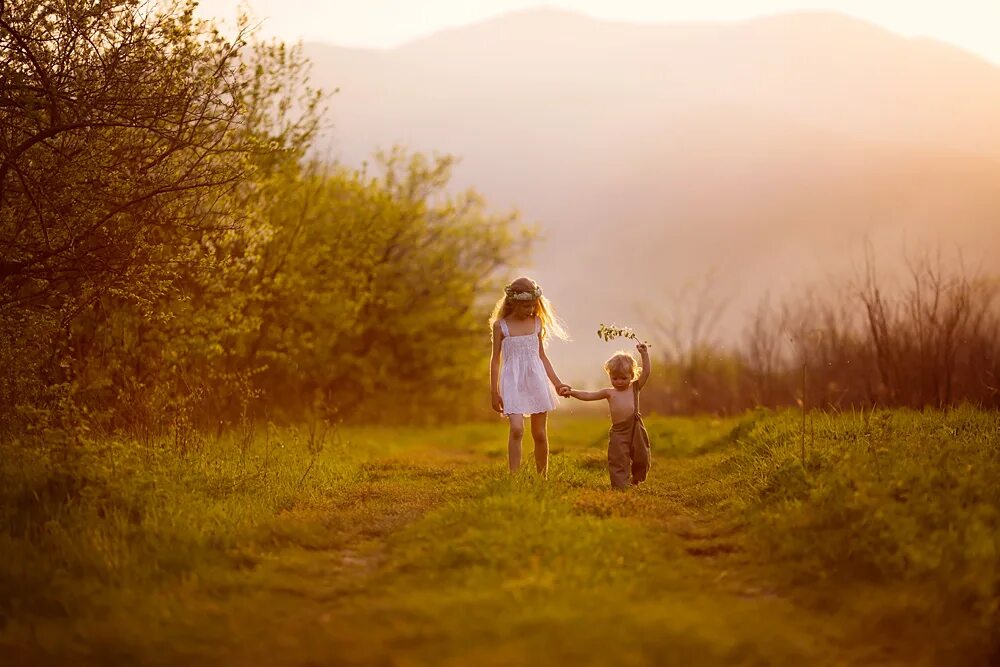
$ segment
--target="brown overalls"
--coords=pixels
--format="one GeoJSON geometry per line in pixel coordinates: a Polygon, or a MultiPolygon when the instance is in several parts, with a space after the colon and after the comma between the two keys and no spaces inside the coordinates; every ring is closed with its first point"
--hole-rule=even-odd
{"type": "Polygon", "coordinates": [[[635,485],[645,480],[650,466],[650,441],[639,411],[638,386],[633,382],[635,412],[630,418],[612,424],[609,432],[608,463],[611,484],[613,488],[625,488],[629,485],[631,472],[631,484],[635,485]]]}

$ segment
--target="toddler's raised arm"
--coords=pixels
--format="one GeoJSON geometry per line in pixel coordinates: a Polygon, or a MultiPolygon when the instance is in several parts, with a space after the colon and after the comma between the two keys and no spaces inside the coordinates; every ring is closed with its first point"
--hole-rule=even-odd
{"type": "Polygon", "coordinates": [[[636,380],[638,388],[642,389],[649,377],[651,370],[651,361],[648,351],[648,347],[646,343],[638,343],[637,348],[641,357],[641,370],[640,375],[636,380]]]}

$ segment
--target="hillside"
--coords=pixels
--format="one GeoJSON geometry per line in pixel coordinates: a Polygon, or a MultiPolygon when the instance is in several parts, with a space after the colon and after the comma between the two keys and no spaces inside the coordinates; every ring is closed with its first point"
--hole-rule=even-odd
{"type": "Polygon", "coordinates": [[[590,339],[598,320],[640,322],[651,312],[672,307],[666,295],[714,270],[730,306],[719,335],[737,337],[744,311],[766,290],[781,293],[788,285],[846,271],[868,238],[885,258],[932,244],[965,248],[972,256],[1000,250],[1000,128],[1000,69],[949,45],[925,39],[906,39],[875,26],[832,13],[789,14],[736,23],[636,25],[606,22],[556,10],[517,12],[468,27],[446,31],[389,51],[352,50],[317,44],[306,45],[318,84],[340,90],[331,104],[332,131],[322,149],[350,164],[361,164],[377,148],[399,143],[414,150],[448,152],[462,157],[455,185],[476,187],[498,208],[516,207],[544,231],[530,271],[545,286],[581,344],[552,354],[580,374],[603,349],[590,339]]]}

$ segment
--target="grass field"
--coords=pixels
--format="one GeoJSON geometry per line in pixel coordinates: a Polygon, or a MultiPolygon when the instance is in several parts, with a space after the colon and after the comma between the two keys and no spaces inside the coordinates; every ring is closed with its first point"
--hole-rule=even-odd
{"type": "Polygon", "coordinates": [[[305,429],[258,428],[255,435],[205,443],[185,455],[115,440],[30,459],[5,456],[0,464],[3,521],[0,525],[0,656],[5,664],[154,665],[610,665],[997,664],[1000,656],[1000,415],[961,408],[947,413],[885,412],[811,416],[803,441],[799,414],[758,412],[727,420],[648,418],[655,459],[648,484],[623,493],[609,490],[605,465],[606,421],[557,415],[550,427],[552,458],[547,482],[529,471],[508,475],[503,422],[434,429],[346,428],[319,444],[305,429]]]}

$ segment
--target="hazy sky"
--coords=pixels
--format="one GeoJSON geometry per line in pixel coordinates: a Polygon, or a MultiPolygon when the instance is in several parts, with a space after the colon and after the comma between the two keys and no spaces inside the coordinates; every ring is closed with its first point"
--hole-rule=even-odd
{"type": "Polygon", "coordinates": [[[832,10],[865,19],[907,36],[927,35],[964,47],[1000,65],[1000,0],[799,0],[560,0],[544,2],[530,0],[200,0],[201,15],[230,19],[235,15],[237,6],[248,6],[253,15],[263,20],[262,32],[287,40],[322,41],[345,46],[376,48],[391,47],[438,30],[482,20],[500,13],[545,5],[579,11],[595,17],[641,22],[738,20],[761,15],[804,10],[832,10]]]}

